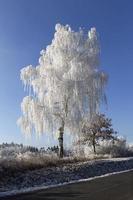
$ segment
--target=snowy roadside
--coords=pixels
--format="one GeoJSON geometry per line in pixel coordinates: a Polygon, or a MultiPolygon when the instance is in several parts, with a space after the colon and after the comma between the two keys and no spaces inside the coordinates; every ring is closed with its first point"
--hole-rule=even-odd
{"type": "Polygon", "coordinates": [[[37,190],[50,188],[51,187],[55,187],[72,183],[75,183],[83,181],[87,181],[102,177],[125,172],[133,170],[133,158],[115,158],[111,159],[96,160],[80,163],[63,165],[58,167],[54,167],[37,170],[30,171],[23,173],[16,173],[16,175],[12,177],[5,178],[5,182],[0,182],[0,197],[1,197],[18,194],[37,190]]]}

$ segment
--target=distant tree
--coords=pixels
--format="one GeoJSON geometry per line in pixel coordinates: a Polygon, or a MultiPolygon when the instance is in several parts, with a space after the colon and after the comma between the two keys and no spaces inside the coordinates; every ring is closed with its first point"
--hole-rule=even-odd
{"type": "Polygon", "coordinates": [[[46,151],[47,152],[53,152],[58,154],[59,153],[59,149],[58,146],[54,146],[52,147],[48,147],[46,151]]]}
{"type": "Polygon", "coordinates": [[[99,53],[100,51],[97,33],[95,28],[91,28],[86,35],[81,28],[78,32],[74,32],[69,25],[64,26],[57,24],[55,28],[56,30],[51,45],[47,46],[46,50],[41,50],[41,56],[39,60],[39,64],[35,67],[30,66],[24,67],[21,71],[21,79],[24,83],[25,87],[29,89],[29,96],[24,97],[21,105],[22,113],[22,117],[19,118],[18,123],[24,133],[29,134],[34,132],[38,134],[54,132],[55,133],[58,129],[59,137],[58,135],[59,145],[59,153],[60,157],[63,157],[63,141],[64,129],[68,130],[65,132],[78,133],[80,129],[80,122],[84,116],[90,116],[96,112],[100,105],[101,101],[105,100],[104,87],[107,81],[107,77],[105,73],[99,70],[99,53]]]}
{"type": "Polygon", "coordinates": [[[82,140],[83,143],[89,143],[87,144],[92,145],[94,153],[96,153],[96,145],[100,144],[99,143],[99,141],[107,140],[111,140],[113,141],[117,139],[116,135],[117,133],[112,127],[112,123],[111,119],[107,118],[104,114],[97,114],[93,116],[91,120],[85,120],[82,127],[82,131],[83,135],[82,140]]]}

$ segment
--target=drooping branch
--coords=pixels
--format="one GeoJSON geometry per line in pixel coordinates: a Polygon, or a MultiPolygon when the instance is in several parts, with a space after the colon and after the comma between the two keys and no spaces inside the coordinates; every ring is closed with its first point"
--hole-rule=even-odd
{"type": "Polygon", "coordinates": [[[30,66],[22,68],[20,77],[26,88],[28,88],[30,92],[29,96],[24,98],[21,106],[22,112],[22,117],[17,121],[24,132],[29,133],[35,132],[40,134],[48,132],[55,131],[60,127],[66,127],[70,132],[74,133],[79,131],[81,122],[84,117],[88,117],[91,118],[94,114],[98,112],[101,103],[105,95],[105,87],[107,80],[107,75],[99,70],[99,53],[100,51],[97,33],[95,28],[91,28],[86,35],[81,28],[78,32],[74,32],[68,25],[64,26],[57,24],[55,28],[56,31],[51,44],[41,51],[41,55],[39,59],[39,64],[35,67],[30,66]]]}

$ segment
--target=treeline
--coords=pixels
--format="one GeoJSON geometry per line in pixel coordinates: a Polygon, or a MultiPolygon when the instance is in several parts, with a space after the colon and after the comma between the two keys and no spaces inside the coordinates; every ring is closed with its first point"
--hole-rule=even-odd
{"type": "Polygon", "coordinates": [[[4,143],[0,144],[0,151],[6,150],[10,151],[12,150],[13,152],[13,150],[17,152],[20,151],[21,153],[30,152],[34,152],[32,153],[36,152],[40,153],[42,152],[46,153],[53,152],[58,153],[58,146],[49,147],[47,148],[43,147],[39,148],[32,146],[28,146],[21,144],[19,144],[11,142],[12,143],[4,143]]]}

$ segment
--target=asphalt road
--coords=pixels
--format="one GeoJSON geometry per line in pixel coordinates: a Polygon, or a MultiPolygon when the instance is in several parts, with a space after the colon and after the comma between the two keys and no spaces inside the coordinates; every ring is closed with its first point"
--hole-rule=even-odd
{"type": "Polygon", "coordinates": [[[133,171],[129,172],[127,172],[120,174],[110,176],[93,180],[91,181],[77,183],[50,189],[37,191],[25,194],[10,197],[4,198],[2,198],[2,200],[6,199],[7,200],[133,200],[133,171]]]}

